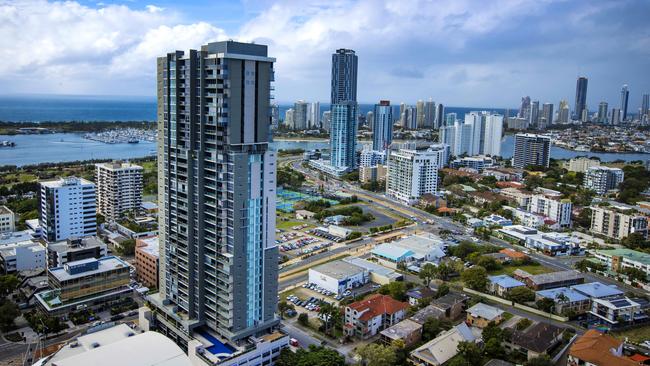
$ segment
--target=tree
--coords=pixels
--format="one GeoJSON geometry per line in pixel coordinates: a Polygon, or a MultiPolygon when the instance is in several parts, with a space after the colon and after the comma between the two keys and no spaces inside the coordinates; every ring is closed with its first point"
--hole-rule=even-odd
{"type": "Polygon", "coordinates": [[[626,247],[632,249],[645,249],[650,247],[650,243],[646,240],[642,233],[638,232],[634,232],[621,239],[621,244],[626,247]]]}
{"type": "Polygon", "coordinates": [[[450,289],[448,284],[447,283],[443,283],[439,285],[436,294],[436,298],[439,298],[449,293],[450,289]]]}
{"type": "Polygon", "coordinates": [[[287,303],[287,301],[280,301],[278,304],[278,311],[280,314],[281,319],[283,319],[286,312],[291,309],[295,309],[294,305],[292,304],[287,303]]]}
{"type": "Polygon", "coordinates": [[[388,284],[382,285],[379,290],[379,294],[388,295],[394,299],[400,301],[404,301],[406,296],[405,295],[407,290],[405,282],[400,282],[396,281],[388,284]]]}
{"type": "Polygon", "coordinates": [[[534,301],[535,297],[534,291],[526,287],[522,286],[521,287],[517,287],[510,290],[508,294],[508,298],[512,301],[518,303],[522,303],[522,304],[527,302],[534,301]]]}
{"type": "Polygon", "coordinates": [[[464,270],[461,275],[461,278],[465,284],[470,288],[477,291],[485,291],[488,282],[486,269],[480,266],[474,266],[474,267],[464,270]]]}
{"type": "Polygon", "coordinates": [[[135,239],[126,239],[120,243],[118,248],[117,249],[118,252],[122,255],[128,256],[130,255],[134,255],[135,251],[135,239]]]}
{"type": "Polygon", "coordinates": [[[545,298],[542,298],[536,302],[537,308],[545,312],[551,312],[552,309],[555,304],[554,300],[553,299],[544,297],[545,298]]]}
{"type": "Polygon", "coordinates": [[[422,330],[422,340],[426,342],[436,337],[442,330],[442,326],[440,320],[434,317],[430,317],[424,322],[422,330]]]}
{"type": "Polygon", "coordinates": [[[485,268],[485,269],[489,271],[496,270],[500,268],[500,264],[492,257],[484,255],[481,255],[478,259],[476,263],[478,265],[485,268]]]}
{"type": "Polygon", "coordinates": [[[430,263],[426,263],[421,269],[420,273],[418,274],[419,278],[423,280],[423,285],[428,286],[432,279],[436,277],[436,266],[430,263]]]}
{"type": "Polygon", "coordinates": [[[590,208],[588,207],[584,207],[579,213],[574,221],[574,223],[575,223],[581,227],[586,228],[590,228],[591,226],[592,212],[590,208]]]}
{"type": "Polygon", "coordinates": [[[309,321],[308,318],[308,314],[306,313],[300,313],[297,320],[298,320],[299,323],[304,326],[308,326],[309,321]]]}
{"type": "Polygon", "coordinates": [[[443,280],[443,281],[448,279],[453,270],[448,264],[443,262],[438,265],[438,266],[434,268],[434,274],[435,278],[443,280]]]}
{"type": "Polygon", "coordinates": [[[341,313],[337,307],[330,303],[325,302],[321,302],[319,312],[319,314],[323,320],[324,329],[326,334],[331,334],[331,330],[334,325],[340,320],[341,313]]]}
{"type": "Polygon", "coordinates": [[[15,275],[2,275],[0,278],[0,294],[2,297],[6,297],[12,293],[19,287],[20,281],[15,275]]]}
{"type": "Polygon", "coordinates": [[[384,346],[374,343],[370,343],[370,344],[359,346],[356,351],[361,359],[363,364],[367,366],[391,366],[395,365],[396,359],[395,349],[392,347],[388,347],[384,346]]]}
{"type": "Polygon", "coordinates": [[[12,329],[14,325],[14,319],[20,316],[20,312],[16,304],[8,300],[6,300],[0,303],[0,329],[3,331],[8,331],[12,329]]]}
{"type": "Polygon", "coordinates": [[[458,355],[469,362],[469,365],[474,366],[482,366],[482,352],[480,348],[476,343],[472,342],[460,342],[457,347],[458,355]]]}
{"type": "Polygon", "coordinates": [[[496,338],[492,338],[485,341],[485,345],[484,350],[487,355],[491,358],[501,358],[505,355],[505,351],[500,340],[496,338]]]}
{"type": "Polygon", "coordinates": [[[640,282],[645,283],[647,282],[647,274],[642,270],[637,268],[627,267],[622,270],[621,273],[627,276],[630,281],[640,282]]]}
{"type": "Polygon", "coordinates": [[[533,358],[524,363],[524,366],[553,366],[553,363],[548,355],[543,355],[536,358],[533,358]]]}
{"type": "Polygon", "coordinates": [[[287,348],[283,349],[274,365],[279,366],[345,366],[345,358],[335,350],[326,347],[310,345],[308,349],[299,349],[294,353],[287,348]]]}

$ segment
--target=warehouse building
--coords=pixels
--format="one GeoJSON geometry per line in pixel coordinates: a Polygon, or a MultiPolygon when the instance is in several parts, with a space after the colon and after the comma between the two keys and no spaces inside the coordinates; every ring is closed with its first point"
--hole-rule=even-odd
{"type": "Polygon", "coordinates": [[[342,294],[345,290],[365,284],[369,281],[369,274],[368,270],[356,265],[343,261],[332,261],[309,269],[309,283],[313,283],[322,288],[337,294],[342,294]]]}

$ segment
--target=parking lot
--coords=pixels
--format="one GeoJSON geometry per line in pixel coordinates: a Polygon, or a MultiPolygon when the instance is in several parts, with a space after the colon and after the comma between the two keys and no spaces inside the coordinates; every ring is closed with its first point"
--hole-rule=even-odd
{"type": "Polygon", "coordinates": [[[307,229],[307,225],[300,225],[291,228],[291,230],[277,230],[276,237],[276,242],[278,245],[280,253],[286,255],[290,258],[294,258],[322,250],[328,248],[335,248],[343,245],[326,238],[314,235],[312,230],[307,229]]]}

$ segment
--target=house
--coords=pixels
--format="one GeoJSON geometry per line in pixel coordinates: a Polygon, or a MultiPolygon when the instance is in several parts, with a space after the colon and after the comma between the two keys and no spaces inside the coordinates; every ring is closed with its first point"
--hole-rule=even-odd
{"type": "Polygon", "coordinates": [[[418,305],[424,300],[432,299],[436,292],[426,286],[420,286],[422,287],[417,287],[410,290],[406,292],[406,296],[408,297],[410,306],[414,306],[418,305]]]}
{"type": "Polygon", "coordinates": [[[465,295],[461,293],[455,293],[451,292],[437,299],[432,300],[430,305],[436,308],[444,313],[444,317],[451,320],[457,319],[462,313],[467,302],[469,298],[465,295]]]}
{"type": "Polygon", "coordinates": [[[296,210],[295,215],[296,215],[296,219],[301,220],[307,220],[312,219],[315,215],[315,213],[307,210],[296,210]]]}
{"type": "Polygon", "coordinates": [[[490,322],[494,322],[498,325],[503,319],[503,315],[504,311],[500,309],[482,303],[478,303],[466,310],[467,314],[466,322],[468,325],[480,328],[485,328],[490,322]]]}
{"type": "Polygon", "coordinates": [[[533,359],[545,354],[550,356],[550,351],[561,342],[564,331],[564,329],[548,323],[539,322],[521,331],[515,330],[511,338],[511,342],[506,342],[505,348],[511,352],[518,352],[524,355],[529,360],[533,359]]]}
{"type": "Polygon", "coordinates": [[[440,319],[445,318],[445,312],[433,305],[429,305],[417,311],[414,315],[410,317],[410,319],[420,324],[424,324],[427,320],[431,318],[440,319]]]}
{"type": "Polygon", "coordinates": [[[501,250],[498,252],[507,255],[511,260],[515,261],[524,261],[528,259],[529,257],[525,254],[522,252],[514,250],[509,248],[506,248],[501,250]]]}
{"type": "Polygon", "coordinates": [[[507,275],[499,275],[495,276],[488,276],[488,289],[491,293],[496,295],[500,297],[506,297],[511,290],[518,287],[525,287],[525,284],[507,275]]]}
{"type": "Polygon", "coordinates": [[[573,343],[569,350],[567,362],[567,366],[638,366],[638,363],[624,356],[623,351],[623,342],[620,341],[610,336],[593,329],[587,331],[573,343]]]}
{"type": "Polygon", "coordinates": [[[584,282],[584,277],[580,272],[573,270],[560,271],[533,275],[521,269],[517,269],[513,273],[514,278],[525,283],[530,288],[536,291],[553,288],[570,286],[580,284],[584,282]]]}
{"type": "Polygon", "coordinates": [[[377,334],[378,332],[399,322],[405,318],[408,303],[398,301],[387,295],[375,294],[363,300],[349,304],[345,307],[344,320],[344,331],[346,335],[366,339],[377,334]]]}
{"type": "Polygon", "coordinates": [[[554,307],[552,311],[558,314],[569,314],[573,313],[577,315],[586,313],[590,310],[591,306],[590,298],[572,288],[564,287],[552,289],[544,290],[536,292],[536,302],[545,297],[554,301],[554,307]]]}
{"type": "Polygon", "coordinates": [[[432,340],[417,348],[409,354],[410,362],[416,365],[439,366],[444,364],[452,358],[457,355],[458,344],[462,342],[477,342],[478,338],[474,335],[469,327],[465,323],[461,323],[449,330],[442,333],[432,340]]]}
{"type": "Polygon", "coordinates": [[[492,359],[488,361],[484,366],[515,366],[514,364],[503,360],[497,359],[492,359]]]}
{"type": "Polygon", "coordinates": [[[493,258],[496,262],[501,264],[506,263],[511,261],[511,258],[505,254],[497,252],[498,253],[489,253],[482,255],[484,256],[493,258]]]}
{"type": "Polygon", "coordinates": [[[394,341],[399,340],[403,341],[406,347],[410,347],[420,341],[422,335],[423,325],[409,319],[406,319],[380,332],[381,340],[385,343],[389,345],[394,341]]]}

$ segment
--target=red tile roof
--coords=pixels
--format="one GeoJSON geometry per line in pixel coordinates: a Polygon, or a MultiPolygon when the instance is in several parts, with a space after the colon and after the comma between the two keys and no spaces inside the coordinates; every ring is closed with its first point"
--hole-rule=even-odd
{"type": "Polygon", "coordinates": [[[638,366],[638,363],[628,358],[616,355],[612,353],[612,349],[617,349],[621,346],[621,342],[610,336],[592,329],[587,331],[584,335],[577,339],[570,348],[569,355],[598,366],[638,366]]]}
{"type": "Polygon", "coordinates": [[[398,301],[387,295],[375,294],[365,299],[348,305],[348,307],[359,312],[364,312],[358,319],[362,321],[366,321],[382,314],[394,314],[401,310],[408,308],[408,303],[398,301]]]}
{"type": "Polygon", "coordinates": [[[507,248],[503,248],[505,249],[500,250],[500,253],[504,254],[513,259],[523,259],[527,258],[527,255],[523,253],[512,249],[507,248]]]}

